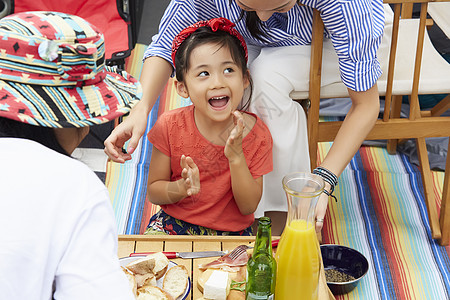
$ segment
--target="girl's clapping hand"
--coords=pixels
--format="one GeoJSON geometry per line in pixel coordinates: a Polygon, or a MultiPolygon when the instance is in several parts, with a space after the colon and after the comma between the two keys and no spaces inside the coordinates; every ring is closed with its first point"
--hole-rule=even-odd
{"type": "Polygon", "coordinates": [[[228,159],[230,163],[236,163],[245,158],[243,154],[242,143],[244,127],[244,119],[242,114],[238,111],[233,111],[233,119],[235,125],[230,134],[227,140],[225,147],[224,154],[228,159]]]}
{"type": "Polygon", "coordinates": [[[197,166],[194,162],[192,158],[188,156],[182,155],[181,157],[180,164],[182,168],[182,172],[181,175],[184,180],[184,183],[186,191],[188,196],[191,196],[199,193],[200,189],[200,181],[199,170],[197,166]]]}

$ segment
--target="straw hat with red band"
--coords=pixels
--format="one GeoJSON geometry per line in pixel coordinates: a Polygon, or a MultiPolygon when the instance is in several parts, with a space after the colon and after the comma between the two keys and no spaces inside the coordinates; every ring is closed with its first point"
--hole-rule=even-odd
{"type": "Polygon", "coordinates": [[[97,28],[80,17],[63,13],[62,12],[26,12],[10,15],[0,20],[0,116],[39,126],[59,128],[64,127],[83,127],[108,122],[128,112],[140,99],[142,92],[139,82],[126,73],[115,68],[105,66],[105,48],[103,35],[97,28]]]}
{"type": "Polygon", "coordinates": [[[182,30],[174,39],[172,46],[172,60],[175,67],[175,59],[176,53],[183,42],[193,33],[200,27],[209,27],[215,32],[219,30],[222,31],[227,32],[238,39],[244,50],[245,54],[245,60],[248,61],[248,54],[246,42],[239,32],[234,28],[235,24],[229,20],[225,18],[216,18],[206,21],[200,21],[182,30]]]}

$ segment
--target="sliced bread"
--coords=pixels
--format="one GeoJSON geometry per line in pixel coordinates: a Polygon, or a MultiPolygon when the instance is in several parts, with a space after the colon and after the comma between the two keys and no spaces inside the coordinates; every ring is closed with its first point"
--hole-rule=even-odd
{"type": "Polygon", "coordinates": [[[155,263],[156,261],[152,254],[134,261],[125,266],[127,267],[126,268],[133,272],[135,274],[139,274],[144,275],[148,273],[154,273],[153,269],[155,268],[155,263]]]}
{"type": "Polygon", "coordinates": [[[163,289],[169,293],[174,299],[176,299],[183,294],[187,287],[189,278],[188,272],[186,268],[182,265],[176,265],[169,269],[166,273],[163,282],[163,289]]]}
{"type": "Polygon", "coordinates": [[[168,258],[161,252],[157,252],[146,256],[153,258],[155,261],[155,265],[153,269],[153,273],[155,274],[156,279],[160,279],[166,272],[168,268],[169,262],[168,258]]]}
{"type": "Polygon", "coordinates": [[[139,289],[138,288],[138,293],[137,300],[173,300],[173,298],[167,292],[156,286],[146,286],[139,289]]]}
{"type": "Polygon", "coordinates": [[[157,282],[154,274],[152,273],[148,273],[144,275],[138,274],[135,275],[137,286],[139,288],[143,286],[149,285],[156,286],[157,284],[157,282]]]}

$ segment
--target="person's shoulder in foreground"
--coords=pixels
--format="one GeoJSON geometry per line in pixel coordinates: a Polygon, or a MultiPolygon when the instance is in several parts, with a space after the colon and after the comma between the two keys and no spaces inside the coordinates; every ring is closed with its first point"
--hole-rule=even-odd
{"type": "Polygon", "coordinates": [[[106,188],[92,171],[84,164],[74,159],[58,153],[33,141],[14,138],[0,138],[1,155],[0,160],[2,167],[0,174],[0,185],[4,201],[0,201],[0,255],[0,299],[50,299],[54,281],[56,289],[54,295],[58,299],[134,299],[122,272],[118,266],[117,251],[117,234],[114,217],[106,188]]]}

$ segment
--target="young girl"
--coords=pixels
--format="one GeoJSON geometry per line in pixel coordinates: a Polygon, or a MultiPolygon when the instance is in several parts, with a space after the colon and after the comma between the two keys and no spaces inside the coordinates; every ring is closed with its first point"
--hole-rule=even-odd
{"type": "Polygon", "coordinates": [[[152,41],[144,55],[145,60],[140,79],[144,92],[142,99],[121,124],[117,126],[105,142],[105,151],[113,161],[122,163],[129,160],[146,128],[148,115],[174,69],[169,55],[174,36],[183,28],[198,21],[221,17],[227,18],[236,24],[236,29],[245,39],[249,48],[249,66],[254,84],[252,104],[249,110],[257,114],[267,125],[273,137],[273,171],[264,176],[263,195],[258,208],[255,212],[255,217],[268,216],[272,219],[272,234],[280,235],[286,222],[287,202],[281,183],[283,176],[294,171],[310,172],[306,117],[303,108],[288,96],[292,90],[308,91],[310,46],[312,34],[313,8],[320,11],[328,37],[334,47],[328,53],[335,56],[335,62],[324,62],[325,72],[336,73],[335,82],[341,81],[347,86],[352,105],[329,151],[316,171],[326,179],[326,191],[320,197],[316,212],[316,230],[322,229],[329,196],[325,193],[331,194],[339,176],[356,152],[376,121],[379,111],[379,97],[376,82],[382,71],[377,56],[377,50],[382,40],[384,21],[384,8],[382,0],[358,1],[263,0],[171,0],[159,24],[159,33],[153,37],[152,41]],[[120,151],[128,139],[127,154],[120,151]],[[338,61],[340,74],[336,74],[338,61]]]}
{"type": "Polygon", "coordinates": [[[146,233],[226,235],[224,234],[250,235],[255,212],[262,195],[262,176],[272,170],[272,138],[266,125],[254,114],[236,110],[244,97],[244,91],[250,84],[250,76],[247,67],[247,47],[241,35],[235,30],[232,22],[221,17],[207,21],[201,21],[183,30],[175,37],[172,48],[172,58],[176,68],[176,89],[180,96],[191,99],[193,105],[163,113],[147,136],[154,146],[150,166],[148,182],[148,195],[151,202],[160,205],[162,209],[151,218],[146,233]]]}

